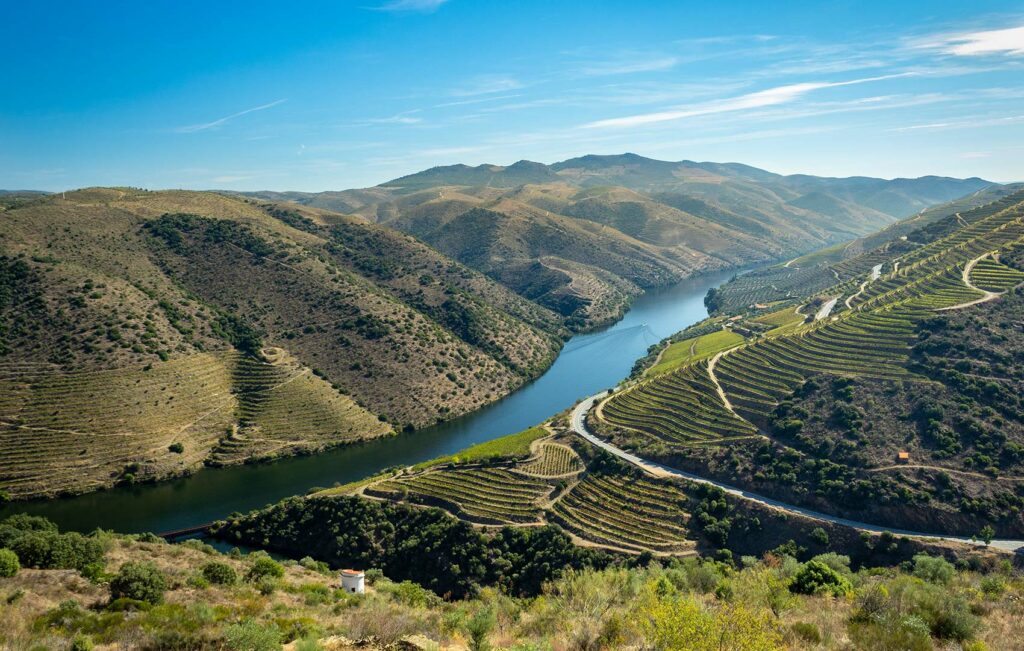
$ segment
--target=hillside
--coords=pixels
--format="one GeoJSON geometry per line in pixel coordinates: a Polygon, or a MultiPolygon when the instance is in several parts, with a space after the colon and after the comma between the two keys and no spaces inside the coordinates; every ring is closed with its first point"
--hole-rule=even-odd
{"type": "Polygon", "coordinates": [[[969,536],[985,530],[1011,538],[1023,536],[1024,416],[1019,365],[1024,339],[1020,326],[1024,300],[1024,193],[1019,192],[933,220],[906,235],[838,263],[802,266],[802,261],[738,277],[707,296],[716,317],[675,336],[640,367],[651,369],[590,412],[589,424],[620,446],[651,459],[787,502],[862,522],[921,531],[969,536]],[[725,326],[734,337],[726,344],[711,341],[725,326]],[[682,355],[679,346],[710,353],[682,355]]]}
{"type": "MultiPolygon", "coordinates": [[[[466,546],[463,561],[484,553],[482,584],[496,586],[445,599],[404,577],[417,565],[405,562],[414,550],[397,546],[348,558],[273,561],[264,553],[220,552],[197,540],[171,545],[151,535],[121,536],[100,532],[84,537],[56,532],[47,522],[16,517],[0,523],[0,541],[18,551],[0,556],[0,645],[12,649],[221,649],[239,651],[384,649],[549,648],[620,649],[642,643],[652,648],[709,651],[723,649],[848,649],[1019,648],[1019,604],[1024,588],[1020,574],[983,553],[965,555],[954,565],[941,557],[917,555],[902,568],[856,568],[840,553],[813,554],[787,545],[759,558],[747,557],[738,569],[725,562],[692,558],[663,563],[631,562],[606,554],[572,550],[565,539],[544,528],[481,533],[438,512],[397,507],[392,515],[432,524],[419,532],[429,543],[460,541],[466,546]],[[367,567],[367,593],[352,596],[341,589],[336,569],[364,560],[391,564],[367,567]],[[53,560],[31,552],[61,543],[74,546],[75,552],[53,560]]],[[[359,521],[370,527],[386,523],[385,510],[369,502],[359,521]]]]}
{"type": "Polygon", "coordinates": [[[866,235],[914,213],[991,185],[980,179],[923,178],[886,180],[861,177],[838,179],[800,175],[782,176],[744,165],[661,161],[626,153],[618,156],[586,156],[548,165],[523,160],[511,165],[457,165],[437,167],[389,181],[373,188],[318,193],[256,192],[247,195],[275,201],[287,201],[351,214],[404,231],[566,317],[571,328],[584,330],[614,319],[631,298],[647,288],[672,282],[696,273],[765,263],[866,235]]]}
{"type": "Polygon", "coordinates": [[[399,232],[317,209],[298,209],[199,192],[150,192],[127,189],[91,189],[32,198],[0,212],[0,489],[16,497],[83,491],[188,473],[208,464],[230,464],[307,452],[434,423],[490,403],[542,372],[555,357],[564,333],[561,318],[399,232]]]}

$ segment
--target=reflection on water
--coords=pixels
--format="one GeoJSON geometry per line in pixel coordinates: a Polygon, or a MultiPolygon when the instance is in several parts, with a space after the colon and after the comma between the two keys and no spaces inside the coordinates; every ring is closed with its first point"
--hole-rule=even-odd
{"type": "Polygon", "coordinates": [[[244,512],[317,487],[357,480],[389,466],[413,464],[521,430],[573,405],[578,399],[612,386],[626,376],[637,358],[644,356],[649,346],[706,316],[703,299],[708,289],[726,281],[734,272],[699,277],[639,297],[621,321],[606,329],[572,338],[549,370],[540,378],[500,401],[459,419],[412,433],[333,450],[319,455],[288,459],[268,464],[204,470],[188,478],[146,486],[113,489],[72,498],[11,505],[0,511],[0,517],[21,510],[48,517],[66,529],[88,531],[98,527],[126,532],[177,530],[221,518],[234,511],[244,512]]]}

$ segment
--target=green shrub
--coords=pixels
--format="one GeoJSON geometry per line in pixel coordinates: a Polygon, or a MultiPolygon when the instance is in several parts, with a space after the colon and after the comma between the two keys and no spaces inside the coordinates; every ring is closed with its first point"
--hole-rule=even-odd
{"type": "Polygon", "coordinates": [[[216,561],[211,561],[203,566],[201,571],[204,578],[212,584],[225,585],[231,585],[237,582],[237,573],[231,566],[225,563],[216,561]]]}
{"type": "Polygon", "coordinates": [[[133,599],[152,604],[160,603],[167,586],[165,578],[158,568],[152,564],[139,562],[128,562],[123,565],[110,583],[111,600],[116,600],[122,598],[133,599]]]}
{"type": "Polygon", "coordinates": [[[94,647],[92,639],[85,635],[79,633],[72,639],[70,644],[68,647],[69,651],[92,651],[94,647]]]}
{"type": "Polygon", "coordinates": [[[809,622],[797,622],[792,624],[791,629],[796,636],[802,640],[814,644],[819,644],[822,640],[821,632],[816,624],[809,622]]]}
{"type": "Polygon", "coordinates": [[[1007,583],[1001,576],[995,575],[983,577],[980,583],[980,589],[985,596],[991,599],[997,598],[1004,593],[1007,587],[1007,583]]]}
{"type": "Polygon", "coordinates": [[[0,490],[0,505],[6,504],[11,501],[11,496],[9,492],[5,490],[0,490]]]}
{"type": "Polygon", "coordinates": [[[246,576],[246,580],[250,582],[257,583],[265,579],[272,579],[281,578],[284,574],[284,569],[281,564],[266,556],[256,557],[248,570],[246,576]]]}
{"type": "Polygon", "coordinates": [[[790,586],[791,591],[800,594],[830,594],[837,597],[846,595],[852,592],[852,586],[848,579],[828,565],[818,560],[811,560],[804,564],[796,574],[790,586]]]}
{"type": "Polygon", "coordinates": [[[955,569],[953,565],[941,557],[918,554],[913,557],[913,575],[931,583],[941,585],[945,585],[949,583],[955,575],[955,569]]]}
{"type": "Polygon", "coordinates": [[[6,578],[15,577],[20,568],[19,558],[13,551],[6,549],[0,549],[0,577],[6,578]]]}
{"type": "Polygon", "coordinates": [[[275,651],[281,648],[281,634],[278,628],[272,624],[266,625],[250,620],[240,623],[227,626],[224,632],[224,638],[227,648],[233,651],[275,651]]]}
{"type": "Polygon", "coordinates": [[[829,537],[827,532],[822,527],[815,527],[810,533],[810,538],[817,544],[821,546],[828,546],[829,542],[829,537]]]}
{"type": "Polygon", "coordinates": [[[179,442],[175,442],[168,446],[168,450],[173,453],[180,454],[184,453],[184,445],[179,442]]]}

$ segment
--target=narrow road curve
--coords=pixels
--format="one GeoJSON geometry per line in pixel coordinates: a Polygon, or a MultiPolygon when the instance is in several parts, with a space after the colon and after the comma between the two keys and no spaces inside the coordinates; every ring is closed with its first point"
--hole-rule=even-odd
{"type": "Polygon", "coordinates": [[[965,265],[962,274],[962,282],[969,288],[985,295],[981,298],[955,305],[936,309],[935,311],[945,311],[962,309],[990,301],[1002,295],[1002,292],[993,292],[976,287],[970,280],[970,274],[976,264],[992,254],[992,252],[987,252],[971,260],[965,265]]]}
{"type": "Polygon", "coordinates": [[[847,309],[853,309],[851,304],[854,299],[863,293],[868,284],[878,279],[881,274],[882,264],[873,266],[870,279],[863,282],[860,286],[857,292],[848,297],[844,302],[847,309]]]}
{"type": "Polygon", "coordinates": [[[733,349],[729,349],[718,353],[712,357],[708,364],[707,371],[710,378],[715,387],[719,397],[726,409],[739,419],[746,421],[736,412],[719,382],[714,372],[714,369],[717,363],[722,357],[733,349]]]}
{"type": "MultiPolygon", "coordinates": [[[[736,497],[752,501],[774,509],[800,516],[850,527],[860,530],[876,533],[890,532],[894,535],[913,537],[928,540],[946,541],[967,544],[984,545],[964,536],[946,536],[878,526],[829,515],[786,503],[714,480],[646,460],[624,450],[598,437],[587,429],[585,420],[587,414],[596,402],[607,396],[609,392],[605,391],[585,399],[574,408],[570,416],[570,428],[584,439],[653,476],[676,478],[715,486],[736,497]]],[[[1014,552],[1024,551],[1024,540],[995,539],[990,543],[991,547],[1014,552]]]]}

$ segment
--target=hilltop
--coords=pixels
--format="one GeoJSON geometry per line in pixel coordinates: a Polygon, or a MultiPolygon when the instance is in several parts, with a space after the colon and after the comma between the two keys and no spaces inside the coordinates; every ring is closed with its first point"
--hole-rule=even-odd
{"type": "Polygon", "coordinates": [[[197,192],[97,188],[21,199],[0,213],[0,490],[17,497],[84,491],[187,473],[203,466],[229,464],[310,452],[437,422],[493,402],[548,368],[566,335],[561,317],[401,233],[354,218],[320,210],[197,192]]]}
{"type": "Polygon", "coordinates": [[[586,328],[616,319],[629,299],[649,287],[672,282],[696,273],[774,261],[866,235],[929,207],[992,185],[985,180],[924,177],[918,179],[828,178],[800,175],[785,176],[738,164],[658,161],[633,154],[584,156],[549,165],[523,160],[511,165],[441,166],[396,179],[372,188],[317,193],[257,192],[245,194],[276,201],[288,201],[360,216],[410,234],[568,318],[571,327],[586,328]]]}

